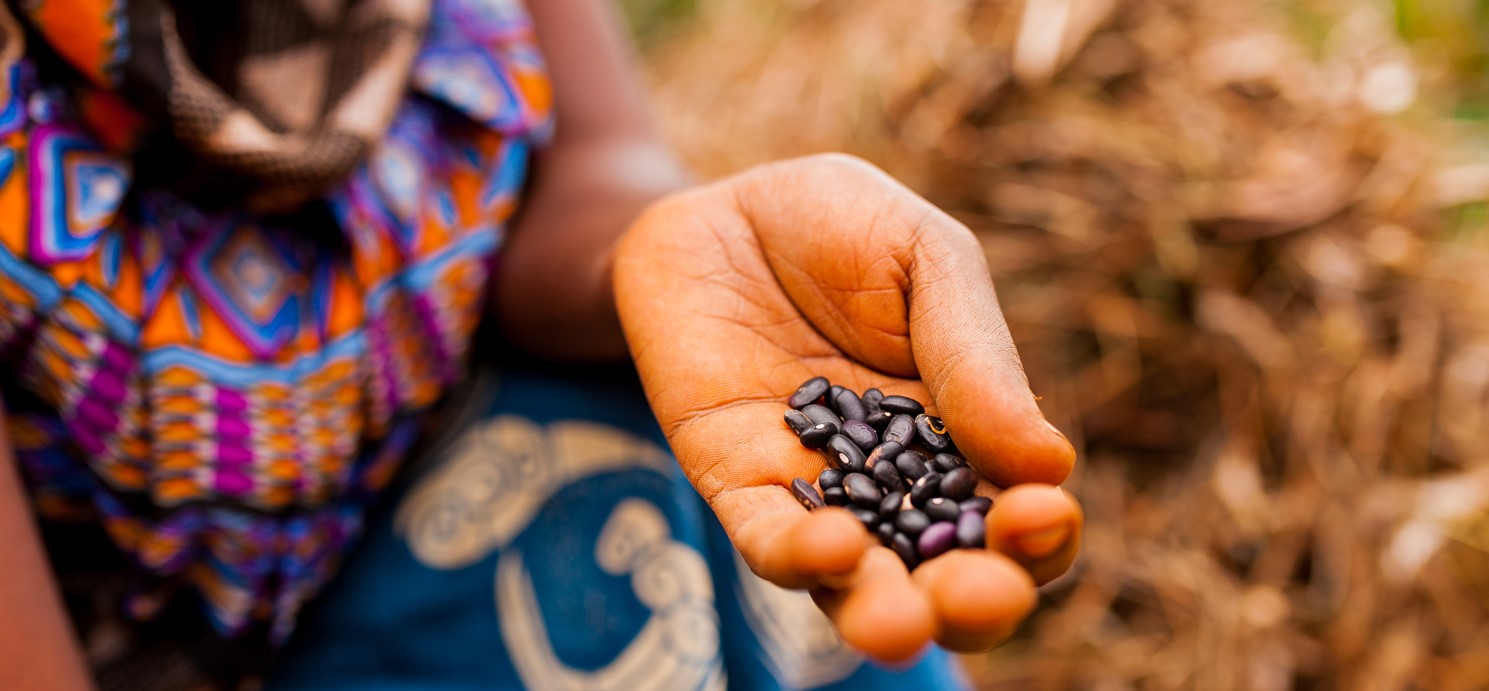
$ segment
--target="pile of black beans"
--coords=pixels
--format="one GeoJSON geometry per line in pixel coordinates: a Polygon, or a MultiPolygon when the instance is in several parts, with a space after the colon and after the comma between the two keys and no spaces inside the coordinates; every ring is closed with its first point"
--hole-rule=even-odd
{"type": "Polygon", "coordinates": [[[817,477],[817,485],[799,477],[790,484],[793,495],[809,510],[825,506],[845,506],[910,568],[957,547],[980,548],[985,546],[985,519],[993,500],[973,495],[979,476],[958,456],[952,439],[940,418],[926,414],[924,406],[916,400],[870,388],[861,395],[816,376],[802,384],[790,398],[784,420],[805,447],[821,451],[830,466],[817,477]]]}

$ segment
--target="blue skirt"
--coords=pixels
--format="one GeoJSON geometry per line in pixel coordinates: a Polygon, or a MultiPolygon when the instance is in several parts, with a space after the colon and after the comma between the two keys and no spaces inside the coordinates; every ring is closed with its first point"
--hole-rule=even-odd
{"type": "Polygon", "coordinates": [[[334,582],[308,607],[269,679],[268,689],[583,689],[625,691],[653,689],[951,689],[968,687],[955,662],[943,651],[933,650],[908,669],[886,670],[845,647],[805,593],[781,589],[754,576],[739,558],[714,517],[680,472],[630,370],[524,366],[476,371],[430,444],[395,487],[334,582]]]}

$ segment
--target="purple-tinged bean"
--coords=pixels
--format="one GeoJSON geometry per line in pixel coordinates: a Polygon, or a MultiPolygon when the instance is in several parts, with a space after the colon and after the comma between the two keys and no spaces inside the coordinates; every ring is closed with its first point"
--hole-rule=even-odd
{"type": "Polygon", "coordinates": [[[824,490],[822,494],[825,504],[832,506],[845,506],[849,504],[849,500],[845,491],[842,487],[834,487],[824,490]]]}
{"type": "Polygon", "coordinates": [[[841,433],[853,440],[866,454],[879,444],[877,432],[860,419],[846,419],[842,425],[841,433]]]}
{"type": "Polygon", "coordinates": [[[789,428],[796,434],[799,435],[815,424],[805,414],[798,410],[794,409],[787,409],[784,415],[784,419],[789,428]]]}
{"type": "Polygon", "coordinates": [[[791,491],[794,497],[809,511],[826,505],[822,497],[812,485],[802,478],[794,478],[791,484],[791,491]]]}
{"type": "Polygon", "coordinates": [[[900,474],[913,482],[924,476],[928,472],[924,458],[921,454],[912,450],[907,450],[897,456],[895,460],[895,465],[900,474]]]}
{"type": "Polygon", "coordinates": [[[801,408],[802,413],[815,423],[822,424],[830,424],[840,429],[843,421],[833,411],[826,407],[818,404],[809,404],[801,408]]]}
{"type": "Polygon", "coordinates": [[[812,378],[801,384],[795,392],[788,398],[788,405],[793,408],[800,409],[809,404],[815,403],[823,398],[831,387],[830,382],[824,377],[818,376],[812,378]]]}
{"type": "Polygon", "coordinates": [[[932,472],[923,476],[913,484],[910,493],[912,504],[918,508],[922,507],[932,498],[939,496],[942,475],[932,472]]]}
{"type": "Polygon", "coordinates": [[[972,497],[977,484],[977,474],[968,467],[958,467],[942,475],[940,486],[940,495],[954,501],[961,501],[972,497]]]}
{"type": "Polygon", "coordinates": [[[887,492],[897,492],[907,490],[909,485],[896,469],[894,464],[881,462],[875,465],[872,471],[872,476],[878,485],[887,492]]]}
{"type": "Polygon", "coordinates": [[[952,439],[948,433],[941,418],[924,414],[919,414],[914,419],[914,428],[919,439],[928,450],[934,453],[946,452],[953,447],[952,439]]]}
{"type": "Polygon", "coordinates": [[[833,437],[839,433],[838,427],[829,423],[814,424],[798,436],[800,443],[805,447],[811,449],[823,449],[833,437]]]}
{"type": "Polygon", "coordinates": [[[912,417],[919,415],[925,412],[924,406],[919,402],[908,397],[897,395],[889,395],[882,398],[879,402],[879,409],[898,414],[903,414],[912,417]]]}
{"type": "Polygon", "coordinates": [[[892,441],[908,447],[915,438],[913,417],[897,413],[887,424],[881,436],[884,442],[892,441]]]}
{"type": "Polygon", "coordinates": [[[867,413],[872,414],[880,411],[879,402],[884,398],[884,394],[877,388],[868,388],[860,397],[865,407],[867,413]]]}
{"type": "Polygon", "coordinates": [[[873,479],[860,473],[851,473],[845,476],[843,487],[849,499],[854,505],[868,509],[876,510],[883,497],[883,493],[873,479]]]}
{"type": "Polygon", "coordinates": [[[908,569],[914,569],[919,563],[919,557],[916,546],[910,537],[903,533],[896,533],[891,542],[891,548],[901,559],[905,564],[908,569]]]}
{"type": "Polygon", "coordinates": [[[895,520],[895,526],[900,532],[913,538],[917,536],[932,523],[926,514],[920,510],[911,508],[900,511],[895,520]]]}
{"type": "Polygon", "coordinates": [[[986,528],[986,522],[984,516],[974,511],[965,511],[960,514],[956,522],[955,533],[958,545],[965,548],[981,548],[985,546],[986,528]]]}
{"type": "Polygon", "coordinates": [[[966,466],[966,462],[959,457],[949,453],[937,453],[933,460],[933,466],[939,472],[946,473],[958,467],[962,467],[966,466]]]}
{"type": "Polygon", "coordinates": [[[848,388],[843,388],[832,395],[832,408],[842,417],[846,420],[855,420],[862,421],[866,419],[867,411],[857,393],[848,388]]]}
{"type": "Polygon", "coordinates": [[[845,436],[839,434],[831,437],[822,451],[830,466],[851,473],[859,473],[865,471],[865,457],[863,453],[855,443],[845,436]]]}
{"type": "Polygon", "coordinates": [[[869,413],[865,420],[872,428],[881,433],[885,430],[889,422],[894,418],[894,414],[887,411],[879,411],[869,413]]]}
{"type": "Polygon", "coordinates": [[[925,529],[919,536],[917,540],[917,551],[924,561],[938,556],[950,550],[956,544],[956,526],[949,522],[934,523],[925,529]]]}
{"type": "Polygon", "coordinates": [[[971,511],[984,516],[988,513],[993,505],[993,500],[987,497],[976,496],[959,502],[959,509],[964,512],[971,511]]]}
{"type": "Polygon", "coordinates": [[[886,494],[879,506],[878,510],[881,518],[888,519],[892,519],[897,516],[901,509],[906,495],[901,491],[893,491],[886,494]]]}

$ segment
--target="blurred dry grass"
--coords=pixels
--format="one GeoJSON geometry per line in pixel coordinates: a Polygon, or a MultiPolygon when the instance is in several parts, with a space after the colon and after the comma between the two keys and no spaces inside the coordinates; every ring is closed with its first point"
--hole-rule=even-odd
{"type": "Polygon", "coordinates": [[[971,0],[718,0],[650,35],[649,59],[667,132],[701,172],[719,175],[763,160],[825,149],[855,152],[882,166],[969,224],[982,238],[1030,376],[1052,419],[1076,439],[1086,460],[1070,484],[1088,509],[1088,548],[1074,572],[1048,588],[1042,609],[1011,644],[968,663],[986,688],[1489,689],[1489,254],[1472,211],[1489,201],[1489,158],[1461,141],[1422,88],[1432,84],[1377,4],[1339,1],[1306,5],[1321,20],[1312,44],[1266,0],[1049,0],[990,2],[971,0]]]}

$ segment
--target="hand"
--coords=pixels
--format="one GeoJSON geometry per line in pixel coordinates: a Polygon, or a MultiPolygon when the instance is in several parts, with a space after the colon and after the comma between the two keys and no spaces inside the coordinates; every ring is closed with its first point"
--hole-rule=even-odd
{"type": "MultiPolygon", "coordinates": [[[[621,323],[651,404],[683,469],[717,515],[747,564],[765,579],[790,588],[809,588],[847,643],[882,661],[907,661],[933,639],[955,650],[986,649],[1005,639],[1036,603],[1035,585],[1063,573],[1078,551],[1081,514],[1073,500],[1056,486],[1071,472],[1075,453],[1066,438],[1044,420],[1030,391],[996,300],[980,244],[969,230],[870,165],[845,156],[820,156],[774,164],[666,199],[649,209],[623,237],[615,253],[614,284],[621,323]],[[869,387],[916,398],[943,417],[971,466],[1006,490],[987,519],[990,550],[953,550],[911,573],[844,509],[804,510],[785,488],[795,476],[813,481],[825,465],[819,453],[803,448],[783,424],[784,401],[798,384],[817,373],[860,392],[869,387]]],[[[985,481],[980,493],[990,495],[999,490],[985,481]]]]}

